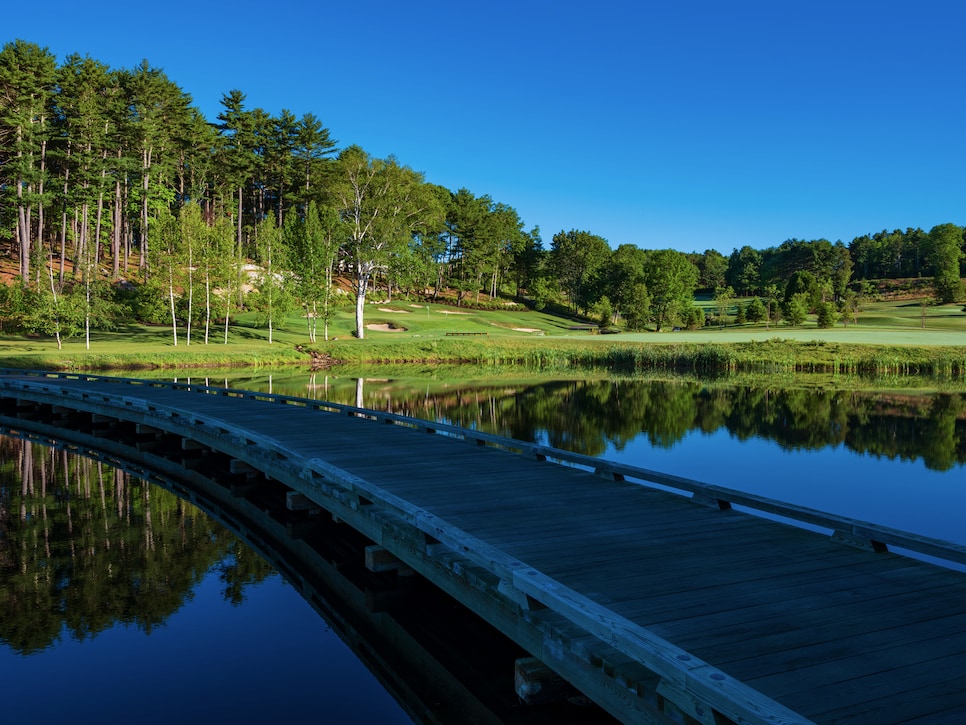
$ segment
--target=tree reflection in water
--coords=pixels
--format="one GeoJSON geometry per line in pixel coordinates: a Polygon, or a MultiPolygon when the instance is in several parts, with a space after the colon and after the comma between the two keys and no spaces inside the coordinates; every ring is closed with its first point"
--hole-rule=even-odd
{"type": "Polygon", "coordinates": [[[966,394],[959,392],[920,393],[871,390],[836,390],[813,386],[790,387],[769,383],[746,385],[690,380],[606,379],[493,381],[483,370],[477,382],[431,378],[383,377],[378,370],[360,386],[360,379],[318,374],[280,377],[240,377],[212,383],[302,397],[311,397],[440,421],[527,441],[541,439],[553,446],[597,457],[610,449],[620,449],[644,435],[654,447],[671,448],[691,433],[724,431],[739,440],[764,439],[790,450],[815,450],[842,445],[855,453],[904,460],[922,460],[929,469],[944,471],[966,463],[966,394]]]}
{"type": "Polygon", "coordinates": [[[291,586],[239,539],[200,510],[171,493],[90,459],[17,439],[0,436],[0,677],[5,685],[4,718],[10,722],[75,722],[270,721],[283,711],[298,721],[318,716],[321,701],[333,721],[411,722],[401,709],[291,586]]]}

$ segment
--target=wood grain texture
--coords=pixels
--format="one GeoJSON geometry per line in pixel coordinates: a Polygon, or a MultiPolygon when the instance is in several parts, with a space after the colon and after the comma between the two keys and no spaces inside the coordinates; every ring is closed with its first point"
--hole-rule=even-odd
{"type": "MultiPolygon", "coordinates": [[[[702,670],[663,673],[664,662],[686,652],[738,682],[725,695],[754,710],[754,692],[816,722],[936,722],[966,712],[966,574],[888,552],[865,551],[830,539],[830,532],[817,532],[734,510],[720,510],[693,502],[688,497],[625,480],[610,481],[583,467],[539,461],[530,444],[519,444],[522,455],[446,435],[428,434],[421,425],[400,425],[266,399],[195,393],[162,386],[129,387],[91,380],[48,381],[44,384],[129,398],[131,407],[155,405],[201,421],[201,427],[245,428],[255,442],[275,441],[280,455],[293,455],[343,471],[412,511],[441,522],[511,561],[520,563],[512,583],[606,642],[625,636],[630,643],[620,652],[640,652],[641,662],[667,678],[668,686],[715,699],[716,680],[702,681],[702,670]]],[[[853,524],[801,510],[803,521],[850,525],[852,532],[875,538],[896,533],[859,522],[853,524]]],[[[766,501],[761,507],[794,517],[797,509],[766,501]]],[[[760,722],[781,722],[786,714],[762,712],[760,722]]],[[[734,498],[731,493],[710,487],[711,498],[734,498]]],[[[694,481],[680,486],[686,492],[702,488],[694,481]]],[[[943,548],[940,542],[924,541],[929,549],[943,548]]]]}

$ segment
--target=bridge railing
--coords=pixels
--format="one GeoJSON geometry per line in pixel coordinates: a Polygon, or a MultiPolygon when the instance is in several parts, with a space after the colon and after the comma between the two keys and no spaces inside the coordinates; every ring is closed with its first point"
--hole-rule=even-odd
{"type": "MultiPolygon", "coordinates": [[[[407,417],[338,404],[289,396],[195,385],[70,373],[28,373],[32,377],[119,384],[116,392],[70,386],[9,380],[0,382],[8,390],[39,393],[87,411],[116,409],[120,414],[134,412],[156,422],[160,429],[190,437],[194,433],[212,431],[232,444],[257,451],[257,457],[271,459],[270,466],[262,470],[280,480],[310,477],[332,503],[343,507],[341,515],[353,517],[361,532],[366,533],[368,518],[377,523],[373,540],[386,546],[385,523],[392,520],[429,536],[425,553],[433,558],[443,549],[460,560],[467,560],[496,578],[500,595],[526,609],[546,607],[604,643],[638,662],[660,679],[656,692],[704,723],[720,721],[708,708],[735,722],[762,725],[807,725],[810,721],[643,627],[426,510],[316,457],[302,462],[282,442],[235,425],[221,428],[221,419],[174,405],[171,399],[156,403],[137,393],[137,388],[161,388],[288,405],[371,419],[465,440],[477,445],[495,445],[524,453],[533,448],[539,460],[554,461],[554,457],[543,454],[565,452],[407,417]]],[[[23,376],[23,371],[0,371],[0,375],[23,376]]]]}
{"type": "Polygon", "coordinates": [[[280,394],[217,387],[186,382],[159,381],[78,373],[0,369],[0,374],[108,382],[123,385],[157,387],[303,407],[423,430],[428,433],[448,436],[476,445],[496,447],[549,462],[579,467],[605,478],[654,486],[689,496],[696,502],[724,509],[736,507],[814,529],[824,529],[843,541],[882,551],[892,547],[960,565],[966,565],[966,546],[777,500],[662,472],[596,458],[535,443],[526,442],[448,424],[336,403],[280,394]]]}

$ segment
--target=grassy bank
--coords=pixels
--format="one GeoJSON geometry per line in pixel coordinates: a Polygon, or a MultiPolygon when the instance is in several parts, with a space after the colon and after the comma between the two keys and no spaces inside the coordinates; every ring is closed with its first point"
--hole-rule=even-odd
{"type": "Polygon", "coordinates": [[[707,374],[725,372],[786,373],[806,372],[827,374],[966,376],[966,316],[957,308],[935,308],[924,330],[920,310],[905,306],[876,310],[873,323],[821,329],[813,324],[800,327],[750,325],[692,331],[597,335],[571,320],[533,311],[471,311],[431,305],[383,305],[371,309],[368,319],[372,327],[364,341],[351,336],[351,311],[340,309],[330,328],[331,341],[308,344],[304,318],[293,317],[276,324],[271,345],[265,328],[244,317],[231,327],[226,345],[222,330],[211,336],[207,345],[196,329],[189,345],[182,329],[176,346],[170,328],[133,325],[92,336],[89,350],[81,339],[67,340],[59,351],[52,339],[11,335],[0,336],[0,365],[7,367],[72,370],[229,368],[233,367],[270,368],[291,365],[309,366],[308,347],[339,361],[352,365],[411,363],[429,365],[469,363],[488,366],[516,365],[541,370],[593,369],[625,373],[667,371],[707,374]]]}
{"type": "MultiPolygon", "coordinates": [[[[699,373],[736,372],[781,373],[803,372],[840,374],[966,376],[966,346],[932,346],[928,347],[852,344],[818,341],[802,342],[777,338],[758,342],[652,343],[611,340],[527,339],[500,338],[483,340],[469,339],[411,340],[379,341],[336,341],[313,346],[338,362],[352,365],[373,364],[439,364],[511,365],[534,369],[559,371],[577,368],[631,372],[673,371],[699,373]]],[[[0,365],[7,367],[61,370],[162,369],[225,368],[238,367],[268,368],[290,365],[309,366],[309,355],[281,342],[227,346],[198,345],[148,349],[119,343],[104,351],[77,349],[78,345],[67,345],[63,351],[0,352],[0,365]]]]}
{"type": "Polygon", "coordinates": [[[625,371],[748,372],[819,372],[837,374],[920,374],[950,376],[966,376],[966,346],[911,346],[852,344],[821,341],[799,341],[776,338],[762,341],[654,343],[611,340],[568,340],[551,338],[526,340],[400,341],[390,344],[360,346],[336,342],[328,349],[334,357],[347,362],[401,363],[406,362],[440,363],[511,364],[543,369],[563,369],[583,367],[625,371]]]}

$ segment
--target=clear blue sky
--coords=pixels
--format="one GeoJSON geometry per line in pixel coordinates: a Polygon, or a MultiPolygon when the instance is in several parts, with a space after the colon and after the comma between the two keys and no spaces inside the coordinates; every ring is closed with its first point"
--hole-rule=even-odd
{"type": "Polygon", "coordinates": [[[191,95],[197,107],[213,121],[223,95],[235,87],[246,93],[248,108],[316,114],[342,146],[358,144],[377,157],[392,154],[434,183],[490,196],[517,209],[528,228],[539,224],[546,246],[560,230],[581,229],[603,236],[611,243],[695,251],[774,246],[789,238],[843,240],[879,230],[966,222],[966,55],[963,51],[966,3],[959,0],[665,0],[597,0],[496,0],[486,3],[380,0],[355,3],[300,0],[271,3],[243,0],[184,3],[47,0],[39,6],[10,1],[0,15],[0,43],[21,38],[49,48],[60,61],[74,51],[118,68],[131,68],[146,59],[191,95]]]}

